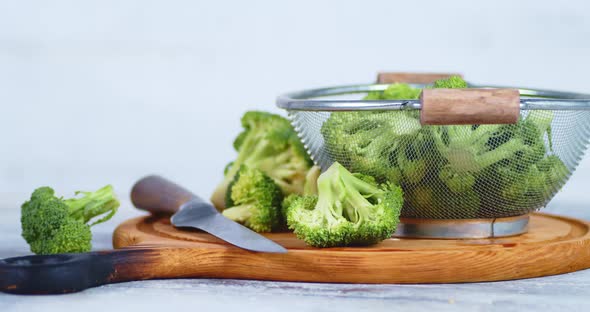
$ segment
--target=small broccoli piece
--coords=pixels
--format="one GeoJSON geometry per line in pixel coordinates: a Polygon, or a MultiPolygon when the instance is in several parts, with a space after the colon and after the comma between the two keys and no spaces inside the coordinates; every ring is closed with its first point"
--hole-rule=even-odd
{"type": "Polygon", "coordinates": [[[236,175],[236,179],[230,190],[233,206],[227,208],[223,210],[222,214],[230,219],[243,224],[248,227],[257,232],[270,232],[279,229],[282,223],[280,208],[283,197],[282,192],[276,183],[269,177],[260,170],[252,168],[242,165],[236,175]]]}
{"type": "Polygon", "coordinates": [[[433,85],[434,88],[467,88],[468,86],[466,82],[459,76],[452,76],[450,77],[445,79],[441,79],[434,82],[433,85]]]}
{"type": "MultiPolygon", "coordinates": [[[[317,195],[318,192],[317,187],[317,182],[318,178],[321,173],[321,168],[318,166],[313,166],[308,172],[306,176],[304,187],[303,195],[317,195]]],[[[299,194],[291,194],[286,196],[283,201],[281,205],[281,215],[285,223],[285,229],[288,227],[286,223],[287,217],[287,211],[294,201],[303,196],[299,194]]]]}
{"type": "MultiPolygon", "coordinates": [[[[369,111],[367,112],[342,112],[332,113],[322,126],[321,131],[324,138],[326,149],[334,160],[346,165],[349,170],[371,175],[380,181],[389,181],[396,184],[401,182],[403,173],[395,163],[399,154],[402,161],[406,160],[420,169],[421,164],[412,162],[417,158],[406,158],[403,149],[408,142],[421,130],[418,111],[398,111],[394,112],[380,111],[369,111]]],[[[365,99],[375,100],[398,99],[418,99],[421,90],[405,84],[396,83],[391,85],[384,91],[370,92],[365,99]]],[[[417,175],[410,170],[404,171],[418,181],[417,175]]]]}
{"type": "Polygon", "coordinates": [[[526,171],[519,171],[510,166],[502,166],[497,168],[498,174],[502,183],[501,196],[509,203],[520,206],[538,208],[542,207],[546,202],[565,182],[570,173],[569,169],[565,165],[556,155],[551,155],[546,157],[538,162],[527,167],[526,171]]]}
{"type": "Polygon", "coordinates": [[[381,96],[381,99],[416,99],[420,97],[421,89],[412,87],[407,84],[401,83],[394,83],[389,86],[386,90],[384,90],[381,96]]]}
{"type": "Polygon", "coordinates": [[[242,164],[246,165],[252,168],[260,169],[277,183],[285,195],[293,193],[302,194],[305,176],[312,163],[305,149],[288,120],[280,116],[264,112],[250,111],[245,113],[241,120],[244,131],[238,135],[234,142],[234,147],[238,153],[237,157],[225,171],[223,180],[216,188],[210,199],[218,209],[223,209],[226,205],[228,187],[242,164]]]}
{"type": "Polygon", "coordinates": [[[334,160],[346,164],[351,171],[364,173],[374,176],[379,180],[397,174],[398,168],[393,167],[389,157],[403,146],[403,142],[407,141],[406,137],[413,137],[421,128],[419,120],[403,112],[338,112],[333,114],[322,124],[321,132],[324,138],[327,150],[334,160]]]}
{"type": "Polygon", "coordinates": [[[115,214],[119,205],[111,186],[107,185],[95,192],[76,192],[84,196],[65,200],[55,196],[54,190],[48,187],[40,187],[33,192],[30,199],[21,206],[21,214],[22,236],[30,246],[32,252],[39,254],[48,254],[89,251],[91,247],[91,235],[90,226],[107,221],[115,214]],[[99,216],[103,217],[89,225],[86,223],[99,216]]]}
{"type": "Polygon", "coordinates": [[[447,165],[441,168],[439,172],[439,179],[444,182],[451,191],[455,193],[461,193],[466,192],[472,189],[475,184],[476,180],[475,176],[470,172],[465,172],[457,171],[447,165]]]}
{"type": "Polygon", "coordinates": [[[383,91],[373,91],[368,93],[364,98],[366,100],[377,100],[400,99],[418,99],[422,90],[418,88],[414,88],[407,84],[403,83],[395,83],[390,85],[383,91]]]}
{"type": "Polygon", "coordinates": [[[403,177],[404,182],[412,184],[420,183],[426,174],[427,168],[425,157],[429,151],[425,150],[422,143],[426,142],[422,135],[424,133],[418,133],[415,138],[411,140],[407,139],[402,142],[402,146],[397,151],[394,164],[400,171],[403,177]]]}
{"type": "Polygon", "coordinates": [[[554,155],[550,155],[545,158],[537,163],[537,169],[545,175],[546,181],[546,189],[551,193],[555,192],[561,188],[569,176],[570,175],[570,171],[567,167],[561,160],[558,156],[554,155]]]}
{"type": "Polygon", "coordinates": [[[456,191],[466,189],[475,182],[476,175],[488,167],[503,160],[510,158],[518,152],[526,150],[526,146],[520,138],[515,137],[493,149],[489,148],[488,141],[493,137],[497,136],[502,137],[502,131],[509,129],[498,125],[481,125],[476,127],[470,126],[448,126],[439,128],[433,132],[436,146],[439,152],[446,160],[447,164],[439,175],[439,177],[451,190],[456,191]],[[456,183],[468,183],[469,185],[460,186],[456,183]],[[475,175],[470,178],[469,175],[475,175]]]}
{"type": "Polygon", "coordinates": [[[511,183],[506,183],[502,191],[502,196],[509,201],[531,203],[533,207],[539,207],[544,203],[545,177],[538,169],[536,165],[531,165],[526,172],[520,173],[512,171],[508,168],[500,168],[503,180],[507,182],[511,179],[511,183]]]}
{"type": "Polygon", "coordinates": [[[451,190],[447,188],[445,183],[434,177],[426,183],[419,184],[407,189],[404,194],[406,194],[404,205],[405,216],[415,218],[461,219],[476,218],[481,205],[479,193],[473,188],[463,190],[460,195],[452,195],[451,190]]]}
{"type": "Polygon", "coordinates": [[[287,219],[289,227],[294,230],[295,234],[309,245],[316,247],[325,247],[374,244],[391,236],[395,230],[399,221],[399,216],[403,202],[401,188],[388,184],[377,185],[372,177],[351,173],[336,161],[329,169],[318,177],[318,196],[304,196],[293,199],[287,211],[287,219]]]}

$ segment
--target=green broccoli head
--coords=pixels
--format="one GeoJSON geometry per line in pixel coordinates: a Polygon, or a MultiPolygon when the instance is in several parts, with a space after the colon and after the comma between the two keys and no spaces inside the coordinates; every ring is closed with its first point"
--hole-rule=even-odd
{"type": "Polygon", "coordinates": [[[90,226],[74,219],[68,218],[59,228],[55,229],[50,239],[46,239],[34,240],[30,245],[31,251],[37,254],[50,254],[65,253],[86,252],[91,250],[91,242],[92,236],[90,226]]]}
{"type": "Polygon", "coordinates": [[[234,146],[238,153],[237,157],[225,171],[223,180],[217,187],[212,195],[211,200],[218,209],[223,209],[226,205],[225,201],[227,197],[228,186],[241,166],[244,165],[261,170],[275,181],[286,195],[293,193],[302,194],[306,173],[313,164],[289,121],[281,116],[264,112],[250,111],[245,113],[242,119],[243,132],[238,135],[234,142],[234,146]]]}
{"type": "Polygon", "coordinates": [[[409,142],[408,138],[414,137],[420,130],[420,122],[417,118],[405,112],[335,112],[323,124],[321,130],[326,145],[326,149],[333,159],[344,164],[353,172],[359,172],[371,175],[380,180],[390,179],[401,173],[392,163],[392,156],[404,147],[404,142],[409,142]]]}
{"type": "Polygon", "coordinates": [[[287,222],[290,228],[294,230],[295,234],[309,245],[316,247],[328,247],[354,245],[370,245],[390,237],[394,232],[399,221],[399,216],[403,202],[401,188],[388,184],[378,185],[373,178],[364,175],[352,174],[336,161],[318,178],[318,195],[304,196],[293,199],[287,211],[287,222]]]}
{"type": "Polygon", "coordinates": [[[500,198],[506,202],[508,206],[522,209],[527,207],[532,208],[540,208],[546,204],[547,200],[557,192],[569,177],[570,171],[560,159],[555,155],[549,155],[536,163],[528,166],[524,170],[509,164],[498,166],[496,170],[500,187],[499,192],[500,198]]]}
{"type": "Polygon", "coordinates": [[[414,88],[407,84],[403,83],[395,83],[390,85],[383,91],[372,91],[367,94],[364,99],[367,100],[377,100],[400,99],[418,99],[422,90],[418,88],[414,88]]]}
{"type": "Polygon", "coordinates": [[[476,178],[474,174],[470,172],[460,171],[455,170],[448,165],[441,168],[439,172],[439,179],[444,182],[449,189],[453,192],[458,194],[466,192],[472,189],[476,182],[476,178]]]}
{"type": "Polygon", "coordinates": [[[472,189],[463,190],[460,195],[453,195],[443,182],[435,178],[426,183],[420,184],[407,189],[404,204],[404,208],[407,217],[416,218],[462,219],[477,218],[481,204],[479,193],[472,189]]]}
{"type": "MultiPolygon", "coordinates": [[[[326,150],[332,159],[341,163],[350,170],[374,176],[378,182],[389,182],[401,185],[406,196],[404,215],[410,217],[449,218],[496,217],[489,213],[500,210],[508,214],[511,209],[517,214],[542,206],[559,190],[570,174],[569,170],[553,152],[551,127],[554,112],[534,110],[525,113],[516,124],[494,125],[420,126],[418,111],[340,112],[332,113],[321,128],[326,150]]],[[[403,84],[392,84],[384,91],[369,92],[367,100],[410,99],[418,96],[420,90],[403,84]]],[[[430,88],[467,88],[467,84],[461,77],[455,76],[447,79],[437,80],[430,88]]]]}
{"type": "Polygon", "coordinates": [[[224,216],[237,222],[241,223],[257,232],[270,232],[278,229],[282,226],[282,221],[280,209],[283,196],[281,191],[277,184],[269,177],[260,170],[251,168],[243,164],[236,175],[236,179],[230,190],[233,206],[227,208],[222,212],[224,216]]]}
{"type": "Polygon", "coordinates": [[[91,250],[91,237],[90,226],[86,223],[96,217],[102,216],[99,220],[91,224],[92,225],[106,221],[114,215],[119,205],[111,186],[107,185],[95,192],[78,192],[82,197],[63,200],[55,196],[54,190],[48,187],[40,187],[33,192],[30,200],[25,202],[21,207],[21,217],[22,235],[30,246],[33,253],[40,254],[49,254],[71,252],[83,252],[91,250]]]}
{"type": "Polygon", "coordinates": [[[441,156],[445,159],[445,163],[441,169],[439,177],[447,186],[447,187],[455,192],[471,189],[478,175],[491,165],[512,157],[521,152],[529,150],[520,137],[513,137],[505,143],[497,144],[491,148],[489,143],[495,137],[502,137],[506,135],[504,131],[510,131],[510,129],[501,125],[481,125],[477,126],[463,125],[451,126],[440,127],[433,131],[433,136],[436,147],[441,156]]]}
{"type": "Polygon", "coordinates": [[[33,242],[40,241],[47,237],[51,237],[56,229],[58,229],[66,222],[69,217],[69,209],[63,200],[54,196],[54,190],[48,187],[40,187],[33,192],[30,200],[25,202],[21,207],[21,215],[22,237],[30,244],[33,242]]]}
{"type": "Polygon", "coordinates": [[[443,79],[438,80],[433,83],[433,88],[467,88],[468,86],[464,79],[463,78],[459,76],[451,76],[451,77],[443,79]]]}
{"type": "Polygon", "coordinates": [[[313,166],[308,172],[306,176],[304,187],[303,195],[297,194],[291,194],[285,197],[281,205],[281,215],[286,227],[285,228],[286,230],[287,211],[293,202],[297,200],[304,195],[308,198],[313,198],[313,196],[307,196],[308,195],[317,195],[318,191],[317,185],[317,181],[321,172],[321,168],[318,166],[313,166]]]}

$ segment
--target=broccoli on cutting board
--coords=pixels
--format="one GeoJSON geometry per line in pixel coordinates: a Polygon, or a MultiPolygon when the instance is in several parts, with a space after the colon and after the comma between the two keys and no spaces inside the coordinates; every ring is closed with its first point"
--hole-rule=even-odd
{"type": "Polygon", "coordinates": [[[91,226],[107,221],[115,214],[120,204],[113,191],[112,186],[108,185],[94,192],[76,192],[83,197],[67,199],[56,197],[53,189],[49,187],[39,187],[32,194],[30,200],[25,202],[21,207],[21,214],[22,236],[30,246],[32,252],[39,254],[51,254],[90,251],[92,234],[90,230],[91,226]],[[93,218],[103,216],[94,223],[88,224],[93,218]]]}
{"type": "Polygon", "coordinates": [[[212,203],[220,210],[226,207],[227,191],[230,184],[242,164],[249,167],[259,169],[275,181],[285,195],[295,193],[300,195],[303,191],[305,177],[312,164],[312,162],[289,121],[281,116],[269,113],[256,111],[249,111],[244,114],[241,121],[244,129],[234,141],[234,147],[238,154],[235,160],[225,169],[223,181],[216,188],[211,197],[212,203]]]}
{"type": "Polygon", "coordinates": [[[222,214],[226,217],[242,224],[257,232],[269,232],[278,230],[282,225],[282,221],[280,209],[283,196],[281,190],[274,181],[260,170],[251,168],[243,164],[236,174],[229,190],[231,202],[228,207],[223,210],[222,214]]]}
{"type": "Polygon", "coordinates": [[[302,196],[290,199],[289,205],[286,209],[287,223],[297,236],[311,246],[318,247],[353,246],[372,245],[392,236],[397,226],[403,201],[401,188],[390,184],[377,184],[372,177],[358,174],[352,174],[336,161],[323,173],[319,177],[317,181],[318,194],[302,196]]]}

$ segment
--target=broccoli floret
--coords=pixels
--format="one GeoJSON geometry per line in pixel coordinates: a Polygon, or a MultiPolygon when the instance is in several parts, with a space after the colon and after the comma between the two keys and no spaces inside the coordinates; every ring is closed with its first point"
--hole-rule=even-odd
{"type": "Polygon", "coordinates": [[[520,138],[515,137],[504,143],[497,146],[492,150],[487,143],[494,137],[500,137],[504,136],[503,131],[509,129],[498,125],[490,125],[468,126],[460,125],[462,126],[451,126],[441,127],[432,132],[437,149],[440,154],[446,161],[439,173],[439,177],[453,192],[460,192],[464,190],[469,190],[474,185],[477,175],[485,169],[494,164],[503,160],[510,158],[518,152],[527,150],[526,146],[520,138]]]}
{"type": "Polygon", "coordinates": [[[399,216],[403,202],[401,189],[391,184],[378,185],[373,178],[362,175],[352,174],[336,161],[329,169],[318,177],[318,195],[305,196],[294,199],[287,211],[287,219],[289,227],[294,230],[295,234],[309,245],[316,247],[325,247],[374,244],[391,236],[395,230],[399,221],[399,216]]]}
{"type": "Polygon", "coordinates": [[[433,83],[433,88],[466,88],[468,87],[466,82],[459,76],[451,76],[451,77],[443,79],[438,80],[433,83]]]}
{"type": "Polygon", "coordinates": [[[404,112],[335,112],[322,125],[321,132],[324,138],[327,150],[334,160],[346,164],[351,171],[364,173],[374,176],[379,180],[389,179],[393,182],[393,178],[400,175],[398,168],[392,165],[391,157],[403,146],[403,142],[407,142],[407,138],[412,137],[420,130],[420,123],[418,119],[404,112]]]}
{"type": "Polygon", "coordinates": [[[463,190],[460,196],[453,195],[443,182],[434,177],[428,183],[424,183],[408,188],[404,191],[405,197],[404,206],[406,217],[417,218],[452,218],[456,219],[463,218],[476,218],[481,206],[479,194],[473,189],[469,189],[463,190]]]}
{"type": "Polygon", "coordinates": [[[402,83],[395,83],[390,85],[383,91],[374,91],[370,92],[365,96],[364,100],[376,100],[399,99],[417,99],[421,93],[421,89],[411,87],[410,85],[402,83]]]}
{"type": "Polygon", "coordinates": [[[84,196],[78,198],[64,199],[56,197],[53,189],[49,187],[40,187],[33,192],[30,199],[21,206],[21,214],[22,236],[30,246],[32,252],[39,254],[49,254],[73,252],[83,252],[91,250],[91,235],[90,226],[107,221],[115,214],[119,205],[111,186],[107,185],[95,192],[76,192],[84,196]],[[88,222],[101,215],[101,218],[89,225],[88,222]]]}
{"type": "Polygon", "coordinates": [[[279,229],[282,223],[280,211],[281,203],[283,197],[282,192],[276,183],[269,177],[260,170],[252,168],[242,165],[236,175],[235,181],[230,189],[233,206],[227,208],[222,211],[223,215],[230,219],[243,224],[248,227],[257,232],[270,232],[279,229]]]}
{"type": "Polygon", "coordinates": [[[305,179],[303,195],[297,194],[291,194],[285,197],[281,205],[281,215],[285,224],[285,230],[288,226],[286,225],[287,215],[287,210],[296,199],[305,195],[317,195],[318,192],[317,187],[317,182],[318,178],[321,173],[321,168],[318,166],[313,166],[308,172],[305,179]]]}
{"type": "MultiPolygon", "coordinates": [[[[447,218],[496,217],[490,211],[499,211],[520,213],[544,204],[563,184],[570,174],[567,166],[553,153],[551,126],[553,115],[551,111],[534,110],[524,114],[516,124],[498,125],[420,126],[418,111],[340,112],[332,113],[320,129],[325,142],[325,148],[332,159],[341,163],[349,170],[371,175],[379,182],[390,182],[401,186],[406,195],[404,215],[410,217],[447,218]]],[[[420,90],[403,84],[392,84],[384,91],[370,92],[365,99],[372,100],[403,99],[417,98],[420,90]]],[[[461,77],[455,76],[434,82],[431,88],[468,88],[467,84],[461,77]]]]}
{"type": "MultiPolygon", "coordinates": [[[[334,160],[346,165],[352,172],[359,172],[371,175],[380,180],[386,180],[396,183],[402,179],[402,172],[392,163],[398,150],[403,144],[405,138],[409,138],[416,134],[421,128],[417,112],[405,111],[392,112],[380,111],[368,111],[366,112],[340,112],[332,113],[322,126],[321,131],[325,141],[327,150],[334,160]]],[[[384,100],[393,98],[398,99],[417,99],[420,93],[420,89],[413,88],[406,84],[392,84],[383,92],[378,91],[368,94],[366,99],[384,100]]]]}
{"type": "Polygon", "coordinates": [[[538,208],[542,207],[546,202],[555,192],[559,190],[566,180],[570,173],[569,169],[565,165],[556,155],[550,155],[534,164],[528,166],[525,171],[515,170],[513,166],[499,166],[496,170],[501,182],[500,196],[509,204],[507,206],[538,208]]]}
{"type": "Polygon", "coordinates": [[[224,179],[217,187],[212,195],[211,200],[218,209],[222,209],[227,206],[225,202],[229,185],[243,163],[252,168],[256,168],[261,170],[275,181],[286,195],[293,193],[302,194],[305,175],[313,164],[289,121],[280,116],[264,112],[252,111],[245,113],[241,120],[244,131],[238,135],[234,142],[234,147],[238,153],[237,157],[225,172],[224,179]]]}

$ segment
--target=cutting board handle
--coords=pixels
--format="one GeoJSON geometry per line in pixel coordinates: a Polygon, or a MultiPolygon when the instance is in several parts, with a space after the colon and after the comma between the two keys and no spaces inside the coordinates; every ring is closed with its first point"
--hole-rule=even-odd
{"type": "Polygon", "coordinates": [[[159,267],[168,267],[166,263],[165,249],[143,248],[136,247],[118,250],[71,254],[37,255],[5,259],[0,259],[0,292],[5,292],[19,294],[55,294],[77,292],[88,288],[106,284],[156,278],[161,276],[166,277],[163,273],[157,272],[159,267]]]}
{"type": "Polygon", "coordinates": [[[180,207],[180,206],[196,196],[189,191],[174,183],[160,176],[154,175],[150,175],[139,180],[133,187],[131,193],[131,200],[136,208],[148,211],[154,214],[174,214],[180,207]]]}

